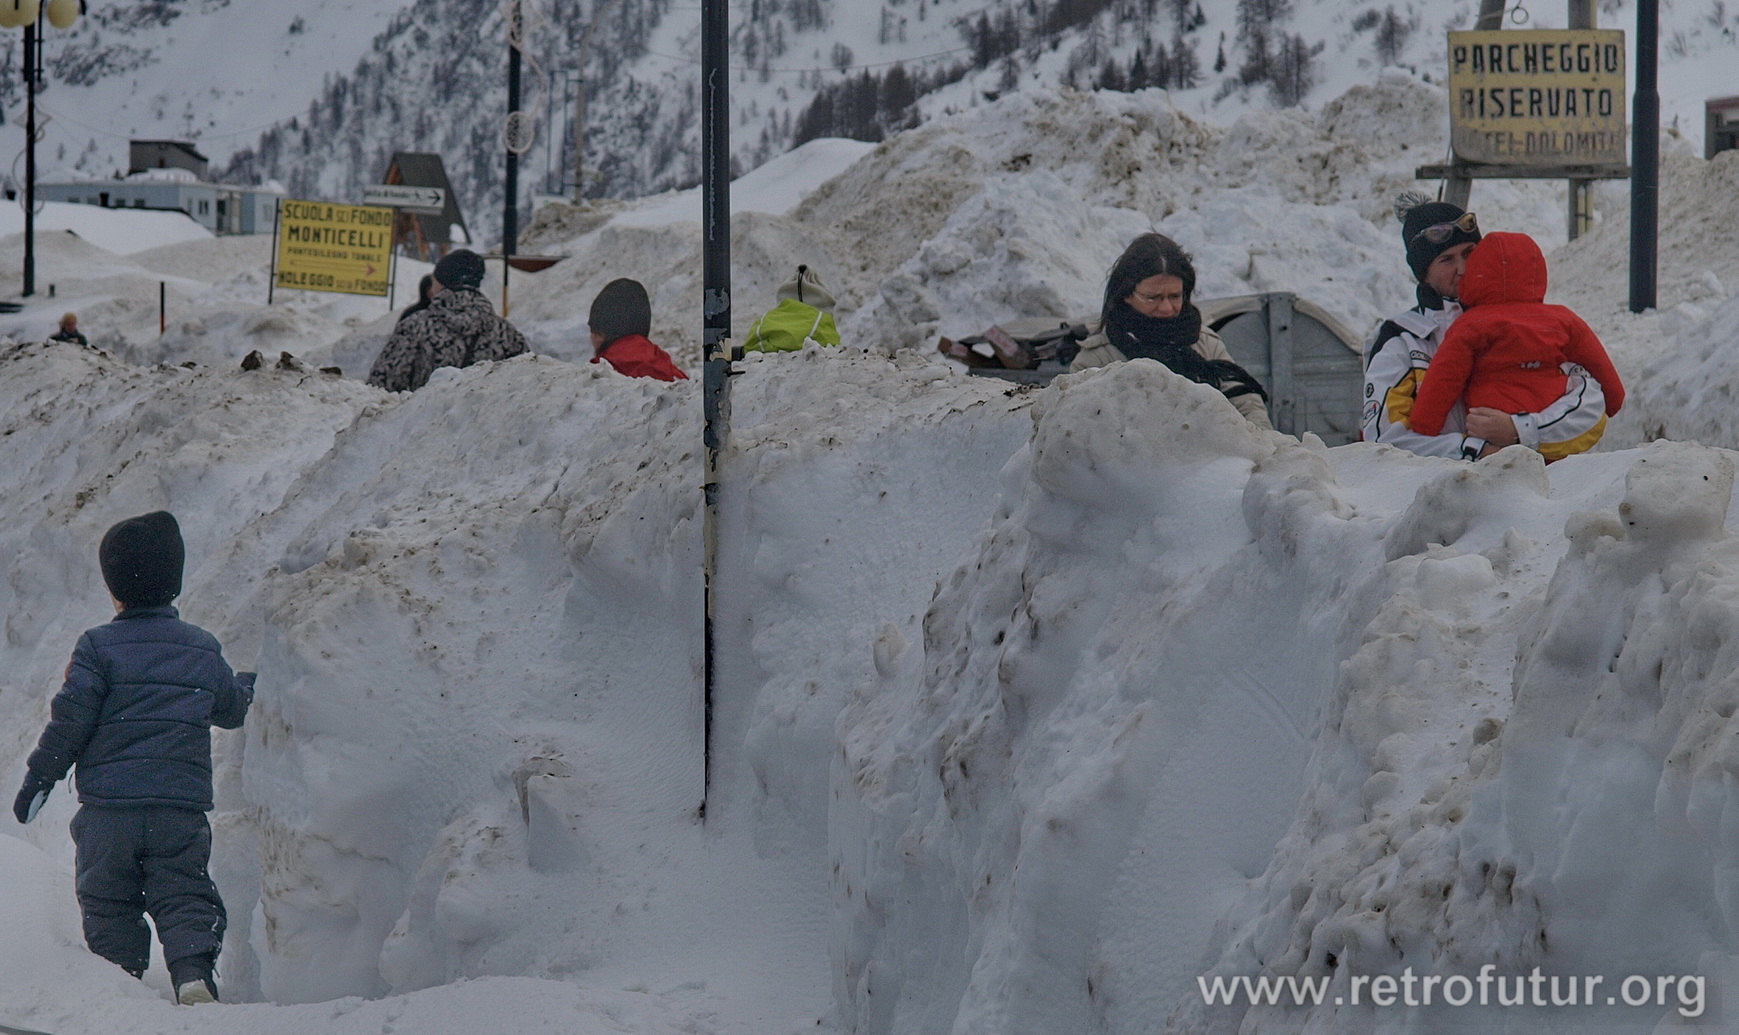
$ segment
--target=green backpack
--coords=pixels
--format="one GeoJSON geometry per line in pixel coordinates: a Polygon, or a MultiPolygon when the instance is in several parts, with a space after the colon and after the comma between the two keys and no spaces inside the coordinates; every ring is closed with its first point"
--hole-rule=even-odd
{"type": "Polygon", "coordinates": [[[799,351],[810,341],[822,346],[838,346],[841,340],[829,309],[835,304],[833,296],[827,290],[814,270],[805,265],[798,267],[796,276],[779,288],[777,305],[757,320],[746,336],[743,347],[745,351],[799,351]]]}
{"type": "Polygon", "coordinates": [[[840,344],[840,338],[830,313],[794,299],[782,299],[777,306],[760,317],[748,332],[743,348],[748,351],[798,351],[804,347],[806,340],[812,340],[819,345],[830,346],[840,344]]]}

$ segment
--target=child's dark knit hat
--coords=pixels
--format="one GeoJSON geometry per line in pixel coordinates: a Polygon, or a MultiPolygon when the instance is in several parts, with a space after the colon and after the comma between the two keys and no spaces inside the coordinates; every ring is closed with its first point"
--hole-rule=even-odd
{"type": "Polygon", "coordinates": [[[433,277],[444,287],[450,289],[478,289],[484,277],[485,270],[482,258],[470,250],[456,249],[445,256],[434,266],[433,277]]]}
{"type": "Polygon", "coordinates": [[[649,298],[643,285],[633,279],[621,278],[608,283],[600,292],[592,304],[589,312],[588,323],[590,330],[600,336],[606,345],[623,337],[636,334],[644,336],[649,333],[651,316],[649,298]]]}
{"type": "Polygon", "coordinates": [[[107,531],[99,548],[100,567],[111,594],[127,608],[167,605],[181,592],[185,554],[185,549],[176,518],[166,511],[158,511],[120,521],[107,531]]]}
{"type": "Polygon", "coordinates": [[[1480,241],[1482,234],[1476,229],[1470,232],[1455,226],[1441,241],[1432,241],[1424,232],[1430,227],[1452,224],[1465,214],[1463,209],[1451,203],[1436,201],[1429,201],[1410,208],[1402,217],[1403,234],[1408,264],[1419,282],[1425,283],[1427,270],[1434,259],[1449,249],[1460,244],[1480,241]]]}

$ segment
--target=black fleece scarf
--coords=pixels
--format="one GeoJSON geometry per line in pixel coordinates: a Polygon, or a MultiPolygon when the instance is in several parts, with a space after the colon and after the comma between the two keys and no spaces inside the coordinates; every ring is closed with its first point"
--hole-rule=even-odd
{"type": "Polygon", "coordinates": [[[1191,303],[1186,303],[1178,315],[1170,318],[1145,317],[1124,302],[1114,306],[1105,327],[1108,340],[1129,359],[1145,358],[1156,360],[1182,376],[1201,383],[1218,383],[1195,346],[1200,337],[1203,323],[1200,311],[1191,303]]]}
{"type": "Polygon", "coordinates": [[[1181,312],[1172,318],[1146,318],[1125,303],[1115,305],[1103,328],[1109,341],[1128,359],[1146,358],[1158,361],[1174,372],[1192,381],[1217,387],[1229,397],[1252,393],[1267,401],[1268,395],[1260,382],[1240,365],[1228,360],[1209,361],[1194,348],[1201,335],[1203,322],[1200,310],[1187,301],[1181,312]]]}

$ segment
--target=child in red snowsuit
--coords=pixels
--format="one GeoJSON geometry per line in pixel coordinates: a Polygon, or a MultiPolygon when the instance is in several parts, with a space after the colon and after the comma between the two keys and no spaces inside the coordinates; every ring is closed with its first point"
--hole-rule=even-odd
{"type": "Polygon", "coordinates": [[[1526,234],[1498,232],[1486,235],[1470,254],[1460,288],[1460,301],[1467,309],[1450,327],[1421,384],[1409,422],[1412,431],[1436,436],[1459,397],[1470,407],[1490,407],[1514,414],[1540,411],[1567,391],[1567,375],[1560,366],[1567,361],[1584,367],[1602,387],[1609,416],[1618,412],[1624,401],[1624,387],[1602,344],[1589,326],[1567,307],[1543,303],[1547,287],[1547,265],[1538,245],[1526,234]]]}

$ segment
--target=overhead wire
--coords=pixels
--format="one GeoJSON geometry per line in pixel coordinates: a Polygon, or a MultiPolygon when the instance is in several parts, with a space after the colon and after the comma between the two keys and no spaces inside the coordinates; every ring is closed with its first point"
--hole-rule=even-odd
{"type": "MultiPolygon", "coordinates": [[[[728,66],[731,72],[775,72],[789,74],[801,74],[835,72],[848,72],[889,67],[896,65],[916,63],[970,51],[974,49],[968,45],[938,52],[881,62],[861,64],[853,63],[842,69],[835,65],[801,68],[746,66],[728,66]]],[[[681,55],[674,55],[648,50],[647,55],[697,65],[701,60],[681,55]]]]}
{"type": "MultiPolygon", "coordinates": [[[[57,111],[43,102],[39,96],[37,103],[39,110],[96,134],[114,139],[129,140],[135,138],[136,133],[95,126],[67,115],[62,111],[57,111]]],[[[300,109],[277,119],[248,128],[224,131],[198,131],[195,135],[198,139],[217,138],[226,138],[261,132],[302,114],[300,109]]]]}

